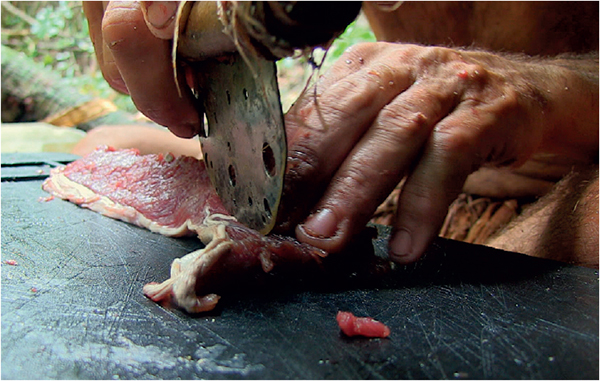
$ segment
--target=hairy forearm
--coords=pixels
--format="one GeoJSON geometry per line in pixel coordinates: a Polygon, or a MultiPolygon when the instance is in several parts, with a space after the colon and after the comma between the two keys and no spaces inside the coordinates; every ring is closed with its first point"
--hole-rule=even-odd
{"type": "Polygon", "coordinates": [[[599,129],[599,107],[598,52],[584,55],[564,55],[543,60],[533,66],[539,70],[539,82],[546,93],[547,105],[544,110],[545,114],[544,121],[547,125],[541,149],[554,153],[569,155],[575,158],[594,161],[598,161],[599,129]]]}
{"type": "Polygon", "coordinates": [[[534,153],[553,154],[569,157],[578,161],[598,162],[599,104],[598,51],[580,55],[564,54],[554,57],[534,57],[522,54],[507,54],[464,50],[470,55],[491,68],[495,68],[510,80],[515,81],[516,87],[521,89],[521,95],[532,103],[532,123],[541,123],[543,133],[540,144],[534,153]]]}

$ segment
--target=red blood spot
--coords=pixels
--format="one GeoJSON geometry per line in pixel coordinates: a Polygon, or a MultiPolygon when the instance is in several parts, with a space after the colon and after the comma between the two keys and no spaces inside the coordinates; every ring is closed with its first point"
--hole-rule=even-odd
{"type": "Polygon", "coordinates": [[[33,286],[30,290],[32,291],[30,292],[37,293],[38,291],[38,289],[34,287],[33,286]]]}
{"type": "Polygon", "coordinates": [[[390,329],[384,324],[369,317],[355,317],[352,313],[340,311],[337,314],[336,319],[340,328],[345,335],[350,336],[356,336],[375,337],[384,338],[390,335],[390,329]]]}
{"type": "Polygon", "coordinates": [[[15,261],[17,260],[10,259],[9,260],[5,260],[4,263],[8,265],[15,266],[16,266],[19,264],[15,261]]]}
{"type": "Polygon", "coordinates": [[[458,77],[462,79],[467,79],[469,77],[469,73],[465,70],[462,71],[458,73],[458,77]]]}

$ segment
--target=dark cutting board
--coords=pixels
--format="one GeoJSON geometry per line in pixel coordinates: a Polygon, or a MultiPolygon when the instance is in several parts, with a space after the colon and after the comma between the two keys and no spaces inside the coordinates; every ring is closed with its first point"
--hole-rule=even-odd
{"type": "MultiPolygon", "coordinates": [[[[141,290],[145,282],[165,280],[172,260],[202,246],[197,239],[170,239],[103,216],[61,200],[37,201],[46,195],[40,186],[50,167],[73,159],[72,155],[3,155],[2,160],[2,243],[2,379],[78,378],[89,379],[141,378],[145,379],[244,378],[292,379],[405,378],[473,378],[598,379],[598,271],[447,240],[437,239],[422,263],[398,269],[376,281],[346,282],[330,288],[321,280],[312,284],[310,279],[277,283],[253,289],[241,284],[239,293],[224,295],[216,312],[195,316],[163,308],[144,297],[141,290]],[[387,324],[393,333],[386,339],[344,338],[334,319],[339,309],[370,316],[387,324]],[[6,264],[7,259],[17,261],[17,266],[6,264]]],[[[379,227],[379,236],[370,245],[377,255],[384,252],[387,230],[379,227]]]]}

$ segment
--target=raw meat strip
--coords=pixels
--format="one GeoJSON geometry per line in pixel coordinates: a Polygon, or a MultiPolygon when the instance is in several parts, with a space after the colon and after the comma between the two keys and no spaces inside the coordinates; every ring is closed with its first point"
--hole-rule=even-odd
{"type": "Polygon", "coordinates": [[[155,302],[175,304],[191,313],[208,311],[214,308],[220,297],[213,292],[235,277],[261,270],[268,273],[275,265],[284,264],[298,265],[317,262],[327,254],[319,249],[300,243],[289,237],[273,235],[263,236],[241,224],[227,213],[210,182],[203,162],[191,157],[175,157],[171,155],[140,155],[136,149],[117,150],[107,147],[99,147],[96,151],[63,167],[54,168],[42,188],[53,195],[113,218],[119,219],[167,236],[196,235],[207,246],[176,260],[172,264],[170,278],[164,282],[147,284],[142,291],[155,302]]]}
{"type": "Polygon", "coordinates": [[[386,325],[369,317],[357,317],[352,314],[353,313],[340,311],[337,314],[336,319],[342,332],[348,336],[359,336],[383,338],[389,336],[390,330],[386,325]]]}

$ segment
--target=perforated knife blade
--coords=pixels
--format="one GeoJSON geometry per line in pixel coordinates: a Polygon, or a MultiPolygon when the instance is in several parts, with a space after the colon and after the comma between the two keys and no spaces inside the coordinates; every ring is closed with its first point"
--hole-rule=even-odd
{"type": "Polygon", "coordinates": [[[264,234],[269,233],[274,226],[283,188],[283,181],[287,152],[286,137],[275,62],[256,57],[243,58],[237,53],[225,58],[202,61],[202,94],[207,121],[200,139],[206,167],[211,181],[227,210],[242,223],[264,234]]]}

